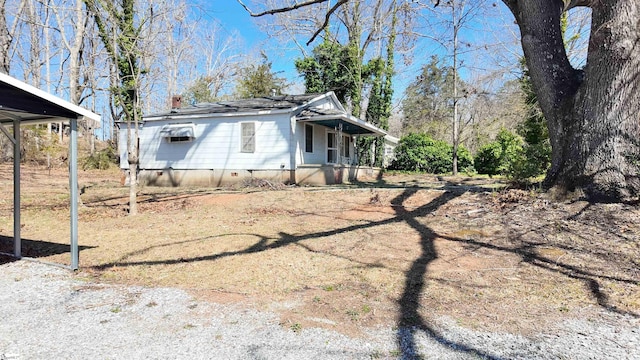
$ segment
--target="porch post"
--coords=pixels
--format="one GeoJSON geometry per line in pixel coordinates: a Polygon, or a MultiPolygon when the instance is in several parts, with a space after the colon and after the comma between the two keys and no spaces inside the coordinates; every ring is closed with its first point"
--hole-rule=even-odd
{"type": "Polygon", "coordinates": [[[21,258],[21,218],[20,213],[21,207],[20,166],[21,157],[20,152],[21,147],[20,142],[20,122],[18,118],[14,118],[13,121],[14,155],[13,172],[14,197],[13,201],[14,207],[14,256],[17,258],[21,258]]]}
{"type": "Polygon", "coordinates": [[[77,119],[74,118],[70,119],[70,136],[69,159],[69,173],[70,195],[70,239],[71,269],[73,270],[77,270],[79,261],[78,246],[78,185],[77,154],[78,150],[77,137],[77,119]]]}
{"type": "Polygon", "coordinates": [[[357,165],[359,164],[359,152],[358,143],[359,137],[358,135],[354,135],[352,141],[353,141],[354,155],[354,164],[357,165]]]}
{"type": "Polygon", "coordinates": [[[337,163],[340,165],[344,164],[343,163],[342,155],[343,153],[343,146],[342,131],[343,127],[341,122],[338,126],[337,139],[337,163]]]}
{"type": "Polygon", "coordinates": [[[375,163],[375,150],[376,152],[375,145],[375,141],[372,141],[370,147],[370,166],[373,167],[375,163]]]}

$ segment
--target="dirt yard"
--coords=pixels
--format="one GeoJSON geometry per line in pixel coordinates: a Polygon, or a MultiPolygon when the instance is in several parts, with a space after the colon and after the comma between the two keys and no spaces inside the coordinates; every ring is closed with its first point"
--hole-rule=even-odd
{"type": "MultiPolygon", "coordinates": [[[[395,326],[416,325],[429,330],[435,317],[448,316],[464,327],[524,334],[539,333],[551,328],[562,318],[594,318],[615,312],[640,317],[640,207],[617,204],[590,204],[584,201],[554,202],[534,192],[503,189],[503,184],[487,179],[397,175],[355,185],[326,187],[290,187],[272,186],[217,189],[201,188],[141,188],[139,192],[139,216],[127,216],[128,188],[121,186],[119,170],[80,172],[81,198],[79,232],[81,270],[74,276],[93,281],[184,288],[197,297],[223,303],[239,303],[255,309],[279,312],[282,326],[293,328],[324,327],[355,336],[373,326],[395,326]]],[[[23,168],[22,222],[23,255],[48,262],[69,264],[69,215],[67,171],[28,167],[23,168]]],[[[0,165],[0,251],[12,253],[12,167],[0,165]]]]}

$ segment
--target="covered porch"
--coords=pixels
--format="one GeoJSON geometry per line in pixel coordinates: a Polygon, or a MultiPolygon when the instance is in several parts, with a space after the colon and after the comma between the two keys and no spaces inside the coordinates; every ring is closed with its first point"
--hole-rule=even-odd
{"type": "Polygon", "coordinates": [[[298,136],[298,147],[300,156],[296,158],[295,177],[295,183],[302,184],[325,185],[346,183],[355,181],[363,177],[375,177],[379,176],[381,169],[359,165],[357,142],[358,138],[365,136],[382,137],[388,134],[385,131],[373,125],[337,109],[308,108],[296,116],[299,132],[304,136],[298,136]]]}

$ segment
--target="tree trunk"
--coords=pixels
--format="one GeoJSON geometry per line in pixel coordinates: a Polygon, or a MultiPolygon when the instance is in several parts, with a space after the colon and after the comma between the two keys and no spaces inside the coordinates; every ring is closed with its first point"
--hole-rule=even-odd
{"type": "MultiPolygon", "coordinates": [[[[521,31],[523,48],[534,88],[547,121],[552,148],[552,163],[544,182],[547,188],[554,188],[562,192],[581,190],[592,201],[634,201],[640,194],[640,124],[636,113],[640,105],[638,93],[640,86],[640,26],[637,20],[640,16],[640,3],[636,0],[625,0],[592,2],[592,22],[587,64],[584,70],[577,70],[571,67],[565,52],[560,25],[560,19],[563,9],[563,1],[535,0],[504,0],[516,17],[521,31]]],[[[570,5],[577,3],[584,5],[586,1],[572,1],[570,5]]]]}
{"type": "Polygon", "coordinates": [[[129,182],[130,180],[129,189],[129,215],[137,215],[138,212],[137,207],[137,182],[138,162],[129,162],[129,182]]]}
{"type": "Polygon", "coordinates": [[[0,72],[8,74],[10,69],[10,62],[9,49],[13,40],[8,28],[6,20],[6,16],[5,7],[6,0],[0,0],[0,72]]]}
{"type": "Polygon", "coordinates": [[[453,147],[452,172],[453,176],[457,176],[458,172],[458,150],[459,144],[458,109],[458,89],[457,85],[458,77],[458,65],[457,61],[458,51],[458,32],[461,24],[456,19],[456,3],[452,1],[451,5],[452,15],[453,39],[453,140],[453,147]]]}

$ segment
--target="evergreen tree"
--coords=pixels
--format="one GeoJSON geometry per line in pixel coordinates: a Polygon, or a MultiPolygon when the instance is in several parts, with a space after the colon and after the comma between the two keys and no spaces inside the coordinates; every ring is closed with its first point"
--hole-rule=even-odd
{"type": "Polygon", "coordinates": [[[346,104],[348,95],[353,85],[353,78],[349,76],[350,70],[348,67],[347,54],[348,52],[346,47],[331,39],[330,33],[327,32],[323,43],[314,48],[312,56],[295,60],[295,66],[298,72],[304,77],[305,89],[307,93],[324,93],[332,90],[342,104],[346,104]]]}
{"type": "MultiPolygon", "coordinates": [[[[405,89],[405,98],[402,103],[404,117],[402,121],[403,132],[425,132],[435,139],[449,141],[451,136],[449,130],[451,125],[453,93],[453,71],[450,67],[441,65],[439,58],[435,54],[429,63],[424,65],[421,74],[405,89]]],[[[464,83],[458,79],[460,88],[464,87],[464,83]]]]}
{"type": "Polygon", "coordinates": [[[187,103],[192,104],[213,102],[216,101],[216,98],[212,92],[210,87],[211,83],[211,78],[206,76],[201,76],[193,82],[191,86],[185,91],[184,95],[184,99],[187,103]]]}
{"type": "Polygon", "coordinates": [[[267,96],[271,96],[274,91],[276,95],[282,95],[282,91],[286,84],[285,79],[277,77],[276,73],[272,72],[271,67],[271,63],[264,57],[264,62],[257,66],[253,64],[245,68],[241,69],[241,75],[236,88],[236,95],[240,98],[254,98],[267,96]]]}

